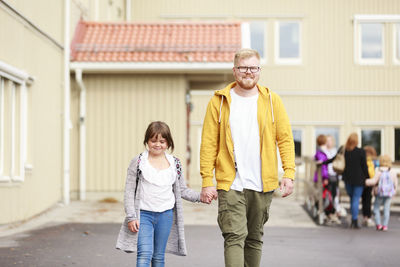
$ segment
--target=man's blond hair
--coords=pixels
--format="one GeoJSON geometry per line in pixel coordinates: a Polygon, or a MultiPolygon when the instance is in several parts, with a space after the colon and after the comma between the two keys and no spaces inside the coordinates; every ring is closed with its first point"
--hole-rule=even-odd
{"type": "Polygon", "coordinates": [[[254,56],[259,60],[260,60],[260,56],[258,52],[256,50],[248,48],[243,48],[239,50],[235,53],[234,60],[234,66],[236,66],[238,65],[240,60],[242,59],[246,59],[254,56]]]}

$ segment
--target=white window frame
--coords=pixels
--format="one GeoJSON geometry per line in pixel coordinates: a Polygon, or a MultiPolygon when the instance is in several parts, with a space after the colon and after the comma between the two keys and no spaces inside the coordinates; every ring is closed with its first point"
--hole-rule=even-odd
{"type": "Polygon", "coordinates": [[[279,21],[275,21],[274,43],[274,52],[275,56],[274,56],[276,65],[277,64],[284,65],[301,65],[302,63],[302,44],[303,40],[302,35],[302,21],[298,20],[277,20],[279,21]],[[297,58],[281,58],[279,57],[280,51],[280,35],[279,31],[281,22],[282,23],[297,23],[299,26],[299,57],[297,58]]]}
{"type": "Polygon", "coordinates": [[[381,145],[381,149],[380,153],[381,155],[385,154],[384,141],[384,128],[380,127],[367,127],[369,126],[363,127],[363,126],[359,128],[357,132],[359,136],[359,145],[362,149],[362,132],[363,130],[367,130],[380,131],[381,135],[381,141],[380,139],[381,145]]]}
{"type": "MultiPolygon", "coordinates": [[[[250,25],[251,21],[247,21],[249,22],[244,22],[241,27],[242,31],[242,47],[245,48],[252,48],[251,45],[251,30],[250,25]]],[[[263,46],[264,51],[264,55],[265,56],[260,58],[260,64],[264,66],[267,62],[268,47],[267,40],[268,42],[267,33],[267,21],[263,20],[256,20],[253,22],[263,22],[264,26],[264,48],[263,46]]]]}
{"type": "MultiPolygon", "coordinates": [[[[385,62],[385,48],[384,50],[385,44],[385,25],[384,23],[380,23],[378,24],[382,24],[382,43],[381,41],[382,56],[381,58],[377,58],[369,59],[362,58],[362,36],[361,25],[364,24],[369,23],[373,23],[371,22],[360,22],[356,25],[357,29],[357,51],[357,60],[358,64],[363,65],[383,65],[385,62]]],[[[379,23],[375,22],[373,22],[377,24],[379,23]]]]}
{"type": "Polygon", "coordinates": [[[381,65],[385,64],[385,28],[387,23],[400,23],[400,15],[371,14],[367,15],[363,14],[355,14],[353,21],[353,36],[354,44],[353,42],[354,50],[354,60],[355,64],[362,65],[381,65]],[[360,24],[364,23],[383,23],[382,40],[382,60],[370,59],[366,60],[361,58],[361,35],[360,24]]]}
{"type": "Polygon", "coordinates": [[[393,24],[393,64],[398,65],[400,65],[400,47],[397,49],[398,46],[400,46],[400,38],[398,40],[397,37],[399,33],[400,35],[400,22],[398,22],[393,24]]]}
{"type": "Polygon", "coordinates": [[[0,142],[1,146],[0,155],[0,182],[23,182],[25,178],[25,167],[27,156],[27,83],[30,83],[34,80],[27,73],[5,63],[0,60],[0,105],[0,142]],[[11,150],[10,154],[11,160],[9,176],[4,174],[4,161],[5,157],[4,152],[4,106],[4,92],[5,88],[4,84],[6,79],[11,83],[11,130],[11,150]],[[16,118],[15,117],[15,107],[16,103],[15,94],[16,90],[20,90],[20,94],[19,127],[19,136],[15,137],[16,118]],[[17,176],[16,174],[15,165],[15,150],[16,142],[19,142],[19,171],[17,176]]]}

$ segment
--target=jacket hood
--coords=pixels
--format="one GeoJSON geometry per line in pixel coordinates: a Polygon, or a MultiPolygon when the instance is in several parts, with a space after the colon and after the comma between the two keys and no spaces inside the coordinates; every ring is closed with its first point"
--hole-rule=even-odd
{"type": "MultiPolygon", "coordinates": [[[[230,89],[234,88],[236,86],[236,82],[231,82],[233,83],[228,84],[225,88],[220,90],[216,90],[214,94],[218,96],[224,95],[222,96],[228,97],[230,94],[230,89]]],[[[266,96],[270,95],[270,91],[269,89],[258,84],[257,83],[258,90],[262,95],[266,96]]]]}
{"type": "MultiPolygon", "coordinates": [[[[230,90],[236,86],[236,82],[234,82],[227,85],[224,89],[218,90],[216,90],[214,94],[217,96],[221,96],[220,110],[219,115],[219,124],[221,121],[222,112],[222,107],[224,100],[224,98],[226,98],[229,104],[231,101],[230,90]]],[[[274,123],[275,121],[274,116],[274,112],[271,93],[269,89],[258,84],[255,86],[257,86],[259,93],[266,97],[269,97],[270,106],[272,115],[272,122],[274,123]]]]}

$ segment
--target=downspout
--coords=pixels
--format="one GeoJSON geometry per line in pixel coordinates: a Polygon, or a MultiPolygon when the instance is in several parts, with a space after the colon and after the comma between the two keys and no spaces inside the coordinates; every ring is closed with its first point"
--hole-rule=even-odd
{"type": "Polygon", "coordinates": [[[80,90],[80,125],[79,134],[80,132],[79,141],[80,160],[79,169],[79,200],[86,200],[86,167],[85,163],[86,153],[85,149],[86,143],[86,130],[85,126],[86,106],[86,88],[83,82],[82,77],[82,69],[75,69],[75,77],[80,90]]]}
{"type": "Polygon", "coordinates": [[[70,46],[70,0],[65,0],[64,29],[64,108],[63,147],[63,203],[67,205],[70,203],[70,130],[71,126],[70,117],[70,69],[69,71],[70,46]]]}
{"type": "Polygon", "coordinates": [[[125,8],[126,14],[125,21],[128,22],[131,20],[131,0],[126,0],[125,8]]]}

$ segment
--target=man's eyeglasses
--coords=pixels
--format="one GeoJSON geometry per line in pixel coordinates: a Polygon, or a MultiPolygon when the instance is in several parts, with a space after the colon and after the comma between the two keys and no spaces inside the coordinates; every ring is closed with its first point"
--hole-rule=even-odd
{"type": "Polygon", "coordinates": [[[256,72],[260,71],[260,67],[256,66],[239,66],[235,68],[238,69],[240,73],[244,73],[248,72],[249,69],[251,73],[258,73],[256,72]]]}

